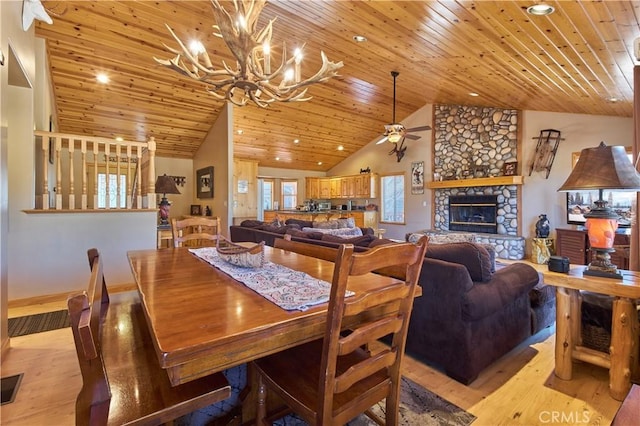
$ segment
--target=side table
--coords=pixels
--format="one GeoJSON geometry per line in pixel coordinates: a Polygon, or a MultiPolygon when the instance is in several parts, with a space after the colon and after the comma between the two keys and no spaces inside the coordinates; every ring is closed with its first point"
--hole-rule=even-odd
{"type": "Polygon", "coordinates": [[[640,375],[638,339],[640,328],[635,300],[640,298],[640,272],[623,270],[623,280],[582,275],[587,266],[571,264],[569,273],[550,272],[547,266],[525,261],[517,261],[529,264],[542,274],[544,284],[556,286],[556,331],[555,354],[555,375],[562,380],[572,380],[572,360],[578,360],[609,369],[609,388],[611,397],[619,401],[624,400],[631,388],[631,379],[640,375]],[[613,297],[612,327],[610,353],[603,352],[585,347],[581,345],[581,302],[580,289],[613,297]]]}

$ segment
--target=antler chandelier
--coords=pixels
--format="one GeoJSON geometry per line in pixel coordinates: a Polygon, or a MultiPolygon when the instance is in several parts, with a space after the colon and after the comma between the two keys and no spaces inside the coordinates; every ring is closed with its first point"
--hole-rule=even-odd
{"type": "Polygon", "coordinates": [[[227,100],[238,106],[244,106],[250,101],[263,108],[276,101],[281,102],[307,101],[312,97],[305,97],[309,85],[323,82],[337,75],[337,70],[343,66],[342,62],[335,63],[328,60],[325,53],[321,51],[322,65],[319,71],[309,79],[301,80],[300,72],[303,46],[287,59],[285,42],[283,42],[281,60],[278,66],[273,70],[271,64],[272,60],[271,45],[273,19],[260,31],[255,30],[258,18],[267,0],[232,0],[235,11],[232,15],[224,9],[218,0],[211,0],[217,25],[212,26],[216,30],[213,34],[223,39],[237,61],[235,70],[223,61],[221,67],[215,68],[212,64],[210,57],[201,44],[187,48],[170,27],[165,24],[179,46],[180,50],[164,47],[178,56],[169,60],[154,58],[157,62],[186,76],[208,84],[207,90],[219,100],[227,100]]]}

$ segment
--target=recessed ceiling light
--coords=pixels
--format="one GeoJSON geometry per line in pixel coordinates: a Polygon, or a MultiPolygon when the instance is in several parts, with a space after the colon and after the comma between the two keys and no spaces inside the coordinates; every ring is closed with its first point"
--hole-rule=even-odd
{"type": "Polygon", "coordinates": [[[275,160],[278,161],[280,160],[280,157],[275,157],[275,160]]]}
{"type": "Polygon", "coordinates": [[[115,138],[115,140],[119,142],[122,142],[124,140],[123,137],[119,137],[121,136],[115,138]]]}
{"type": "Polygon", "coordinates": [[[337,148],[338,151],[343,151],[344,149],[345,148],[341,145],[340,144],[337,148]]]}
{"type": "Polygon", "coordinates": [[[359,43],[368,41],[367,40],[367,38],[361,35],[354,35],[353,38],[353,40],[359,43]]]}
{"type": "Polygon", "coordinates": [[[109,78],[106,74],[102,73],[98,73],[100,74],[97,74],[96,78],[99,83],[106,84],[109,82],[109,78]]]}
{"type": "Polygon", "coordinates": [[[611,97],[607,98],[607,101],[613,103],[615,103],[619,101],[620,100],[616,97],[611,97]]]}
{"type": "Polygon", "coordinates": [[[324,164],[320,161],[316,164],[320,165],[324,164]]]}
{"type": "Polygon", "coordinates": [[[294,139],[293,142],[295,144],[299,144],[300,140],[299,142],[299,139],[294,139]]]}
{"type": "Polygon", "coordinates": [[[556,9],[552,6],[544,4],[537,4],[527,8],[527,13],[537,16],[546,16],[552,14],[555,10],[556,9]]]}
{"type": "Polygon", "coordinates": [[[473,97],[478,97],[479,95],[479,94],[474,92],[470,92],[469,95],[473,97]]]}
{"type": "Polygon", "coordinates": [[[235,132],[239,135],[241,135],[245,132],[241,129],[239,129],[235,132]]]}

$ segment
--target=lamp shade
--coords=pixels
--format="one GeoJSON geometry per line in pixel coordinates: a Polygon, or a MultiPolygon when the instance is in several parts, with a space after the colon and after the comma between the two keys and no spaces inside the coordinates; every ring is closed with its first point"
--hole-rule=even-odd
{"type": "Polygon", "coordinates": [[[162,176],[158,176],[157,180],[155,184],[155,192],[165,194],[180,194],[180,193],[173,178],[165,174],[162,176]]]}
{"type": "Polygon", "coordinates": [[[614,190],[640,190],[640,176],[629,159],[623,146],[608,146],[602,141],[598,147],[583,149],[577,162],[571,173],[565,182],[557,191],[609,189],[614,190]]]}

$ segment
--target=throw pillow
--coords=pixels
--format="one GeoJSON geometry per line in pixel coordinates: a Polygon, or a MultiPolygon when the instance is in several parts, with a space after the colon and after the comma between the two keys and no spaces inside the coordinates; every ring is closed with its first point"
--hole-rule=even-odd
{"type": "Polygon", "coordinates": [[[460,243],[438,244],[429,245],[427,249],[426,257],[464,265],[467,269],[473,282],[487,282],[491,280],[492,275],[490,258],[486,249],[480,245],[467,242],[458,242],[460,243]]]}
{"type": "Polygon", "coordinates": [[[339,228],[338,223],[337,221],[333,220],[329,221],[314,221],[312,227],[318,229],[337,229],[339,228]]]}
{"type": "Polygon", "coordinates": [[[300,219],[290,218],[285,221],[286,226],[287,225],[297,225],[301,228],[298,229],[301,229],[305,227],[312,227],[314,222],[300,219]]]}

